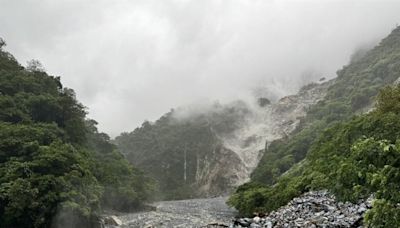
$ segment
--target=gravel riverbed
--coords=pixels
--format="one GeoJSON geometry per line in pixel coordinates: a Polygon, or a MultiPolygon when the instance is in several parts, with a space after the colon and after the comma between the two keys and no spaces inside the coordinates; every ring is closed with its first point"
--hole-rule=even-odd
{"type": "Polygon", "coordinates": [[[218,197],[216,198],[183,200],[175,201],[164,201],[155,203],[156,210],[147,212],[133,213],[117,216],[123,223],[118,227],[135,228],[144,228],[146,227],[151,228],[169,228],[173,227],[196,228],[204,227],[210,224],[230,224],[237,212],[233,209],[228,207],[225,203],[227,199],[226,197],[218,197]]]}

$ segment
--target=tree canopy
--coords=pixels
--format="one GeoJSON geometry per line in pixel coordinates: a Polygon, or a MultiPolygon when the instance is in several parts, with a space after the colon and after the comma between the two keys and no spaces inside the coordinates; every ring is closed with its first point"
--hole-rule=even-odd
{"type": "MultiPolygon", "coordinates": [[[[109,138],[106,134],[97,132],[95,121],[86,119],[86,108],[77,101],[74,90],[62,86],[60,78],[48,75],[36,60],[25,68],[18,63],[12,55],[1,48],[0,51],[0,227],[59,227],[63,226],[72,227],[90,227],[96,222],[96,218],[103,208],[109,208],[121,210],[130,210],[139,208],[149,198],[153,183],[138,170],[132,167],[110,142],[109,138]]],[[[1,38],[1,47],[6,43],[1,38]]]]}

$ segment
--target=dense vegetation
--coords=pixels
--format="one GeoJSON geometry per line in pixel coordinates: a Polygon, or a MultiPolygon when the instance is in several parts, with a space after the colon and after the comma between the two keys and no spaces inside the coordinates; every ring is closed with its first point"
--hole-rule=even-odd
{"type": "Polygon", "coordinates": [[[328,89],[326,97],[308,110],[307,115],[302,121],[300,125],[290,137],[272,142],[267,147],[259,165],[252,175],[252,180],[267,184],[273,184],[279,176],[290,168],[292,164],[299,162],[304,158],[313,142],[322,131],[324,129],[333,125],[338,122],[350,119],[354,113],[362,112],[371,107],[374,98],[383,86],[393,83],[396,79],[400,77],[400,28],[397,28],[376,47],[366,53],[363,57],[359,57],[337,72],[338,76],[335,81],[328,89]]]}
{"type": "Polygon", "coordinates": [[[397,205],[400,201],[400,140],[400,86],[385,88],[379,95],[376,109],[370,113],[356,117],[346,122],[336,124],[332,127],[324,131],[312,146],[306,160],[281,177],[275,185],[269,186],[253,183],[242,186],[232,197],[229,201],[245,213],[250,213],[255,210],[270,211],[284,204],[294,197],[311,189],[327,189],[336,195],[339,200],[355,202],[362,198],[366,198],[373,194],[376,198],[373,209],[366,213],[366,222],[373,227],[398,227],[400,219],[400,209],[397,205]]]}
{"type": "Polygon", "coordinates": [[[212,150],[217,141],[206,125],[193,127],[189,125],[170,124],[169,113],[157,121],[154,125],[147,122],[133,132],[128,134],[126,133],[116,138],[116,143],[119,147],[126,155],[127,159],[137,166],[144,170],[157,180],[160,198],[167,199],[175,199],[195,197],[196,191],[191,187],[196,178],[197,156],[202,158],[202,153],[212,150]]]}
{"type": "MultiPolygon", "coordinates": [[[[184,108],[172,111],[164,115],[158,120],[153,123],[145,121],[142,126],[129,133],[123,133],[115,139],[115,143],[130,162],[150,175],[158,182],[159,195],[161,199],[180,199],[197,197],[200,193],[199,188],[202,175],[208,175],[209,169],[206,167],[213,167],[215,162],[216,152],[221,149],[222,145],[217,135],[229,134],[235,129],[242,118],[247,114],[248,110],[244,103],[239,102],[231,105],[223,106],[217,103],[212,107],[210,112],[200,113],[194,114],[184,108]]],[[[218,180],[216,184],[225,185],[224,180],[218,180]]]]}
{"type": "Polygon", "coordinates": [[[273,142],[269,145],[258,167],[253,173],[251,182],[239,187],[234,195],[230,198],[229,202],[243,213],[248,214],[258,210],[265,211],[270,211],[285,204],[294,197],[311,189],[325,188],[336,194],[339,199],[355,201],[360,198],[365,198],[374,192],[376,199],[373,209],[366,214],[366,222],[373,227],[398,227],[400,219],[399,198],[399,181],[400,171],[398,139],[400,123],[399,119],[400,89],[388,87],[380,93],[375,111],[354,118],[354,113],[358,113],[368,110],[381,88],[394,82],[400,75],[400,28],[396,28],[388,37],[381,41],[379,45],[340,70],[334,84],[328,90],[326,98],[309,109],[306,117],[295,132],[287,138],[273,142]]]}
{"type": "Polygon", "coordinates": [[[0,221],[0,227],[91,227],[102,208],[108,208],[126,210],[140,207],[143,201],[148,199],[151,182],[140,172],[132,167],[110,142],[109,138],[106,134],[97,132],[95,121],[85,119],[86,113],[84,106],[77,101],[73,89],[63,88],[59,77],[50,76],[45,72],[37,61],[32,61],[26,69],[20,65],[11,54],[3,50],[5,42],[0,39],[0,221]]]}

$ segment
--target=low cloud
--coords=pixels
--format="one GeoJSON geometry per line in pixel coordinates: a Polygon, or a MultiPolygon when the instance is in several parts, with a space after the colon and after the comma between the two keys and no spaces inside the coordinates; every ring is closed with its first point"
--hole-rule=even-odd
{"type": "Polygon", "coordinates": [[[61,75],[63,84],[76,90],[79,99],[89,108],[90,116],[99,122],[99,128],[114,136],[123,131],[131,131],[145,119],[154,120],[172,108],[193,103],[200,100],[216,100],[227,102],[248,96],[258,87],[270,88],[272,96],[279,97],[294,92],[303,84],[321,77],[332,78],[337,70],[347,63],[354,50],[363,45],[377,42],[391,31],[400,20],[400,1],[330,0],[320,1],[234,0],[230,1],[214,0],[167,0],[163,1],[147,0],[95,1],[62,0],[58,1],[46,0],[41,1],[27,0],[1,0],[0,15],[0,34],[8,43],[7,49],[23,63],[31,59],[39,59],[50,74],[61,75]]]}

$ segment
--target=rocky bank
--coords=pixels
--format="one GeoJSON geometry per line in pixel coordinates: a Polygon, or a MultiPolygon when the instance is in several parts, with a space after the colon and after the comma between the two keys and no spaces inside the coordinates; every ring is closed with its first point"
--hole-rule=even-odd
{"type": "Polygon", "coordinates": [[[363,215],[367,209],[371,208],[371,199],[354,204],[349,202],[337,202],[334,196],[325,191],[316,191],[314,192],[310,192],[292,200],[285,206],[265,216],[257,216],[253,218],[244,218],[236,219],[233,223],[228,226],[233,228],[246,227],[258,228],[265,227],[269,228],[276,227],[358,227],[362,227],[362,221],[363,215]]]}

